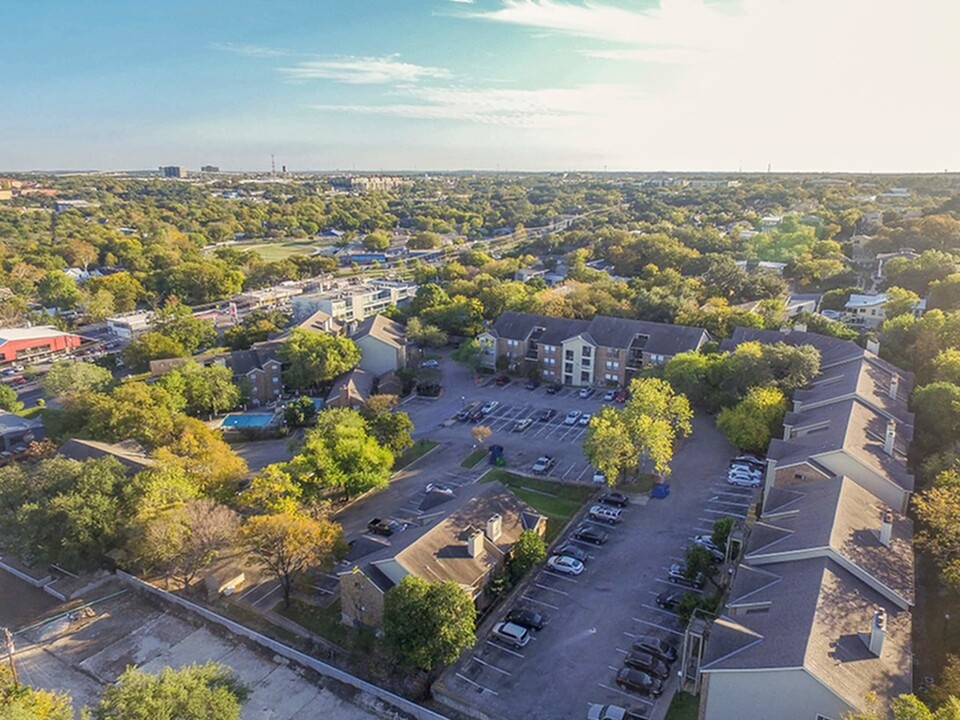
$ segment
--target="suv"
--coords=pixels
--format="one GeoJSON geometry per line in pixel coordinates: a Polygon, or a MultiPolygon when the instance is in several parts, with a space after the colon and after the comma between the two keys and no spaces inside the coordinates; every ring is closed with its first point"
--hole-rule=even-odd
{"type": "Polygon", "coordinates": [[[673,563],[668,570],[668,578],[670,582],[699,590],[703,588],[705,580],[701,572],[695,578],[689,579],[686,574],[686,566],[681,563],[673,563]]]}
{"type": "Polygon", "coordinates": [[[502,622],[495,625],[492,632],[494,638],[502,643],[516,647],[521,648],[528,644],[530,637],[529,631],[524,627],[512,622],[502,622]]]}
{"type": "Polygon", "coordinates": [[[651,635],[641,635],[634,640],[632,649],[650,653],[661,658],[668,664],[672,663],[676,660],[678,655],[676,647],[658,637],[651,635]]]}
{"type": "Polygon", "coordinates": [[[636,650],[629,653],[624,661],[625,665],[644,671],[653,677],[665,680],[669,675],[669,670],[666,664],[658,657],[646,652],[636,650]]]}
{"type": "Polygon", "coordinates": [[[758,477],[731,471],[727,477],[727,483],[735,486],[753,488],[759,488],[761,484],[761,479],[758,477]]]}
{"type": "Polygon", "coordinates": [[[599,504],[591,507],[588,514],[591,519],[613,524],[620,522],[622,518],[621,516],[622,512],[620,509],[604,505],[599,504]]]}
{"type": "Polygon", "coordinates": [[[536,474],[541,474],[539,475],[547,474],[549,470],[557,463],[553,457],[544,455],[538,458],[532,466],[532,471],[536,474]]]}
{"type": "Polygon", "coordinates": [[[651,695],[656,697],[661,694],[663,689],[661,681],[642,671],[633,669],[628,667],[624,667],[618,673],[615,680],[617,685],[622,688],[651,695]]]}
{"type": "Polygon", "coordinates": [[[594,394],[595,390],[589,387],[584,387],[579,390],[578,395],[581,399],[585,399],[590,397],[594,394]]]}

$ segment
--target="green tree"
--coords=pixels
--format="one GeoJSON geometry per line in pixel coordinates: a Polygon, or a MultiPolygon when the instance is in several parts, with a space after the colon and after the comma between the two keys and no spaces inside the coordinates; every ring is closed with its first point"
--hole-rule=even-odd
{"type": "Polygon", "coordinates": [[[73,278],[58,270],[54,270],[48,273],[38,286],[38,292],[42,303],[46,307],[64,310],[76,307],[82,298],[82,294],[78,288],[73,278]]]}
{"type": "Polygon", "coordinates": [[[292,477],[283,464],[274,464],[266,467],[252,479],[249,485],[239,494],[238,502],[241,507],[254,513],[271,515],[282,514],[295,514],[301,511],[302,488],[292,477]]]}
{"type": "Polygon", "coordinates": [[[284,418],[287,424],[293,427],[300,427],[310,425],[316,417],[317,413],[316,407],[312,399],[306,396],[301,396],[289,402],[284,412],[284,418]]]}
{"type": "Polygon", "coordinates": [[[931,309],[938,309],[946,311],[955,311],[960,310],[960,273],[953,273],[942,279],[931,283],[928,298],[928,307],[931,309]]]}
{"type": "Polygon", "coordinates": [[[126,365],[135,372],[148,372],[152,360],[182,357],[186,357],[189,353],[183,345],[175,339],[160,332],[145,332],[131,341],[123,351],[123,358],[126,365]]]}
{"type": "Polygon", "coordinates": [[[242,541],[248,552],[256,558],[281,583],[285,605],[289,608],[291,591],[295,580],[308,570],[328,565],[343,549],[342,527],[328,519],[316,519],[303,514],[285,512],[276,514],[255,516],[246,521],[241,530],[242,541]]]}
{"type": "Polygon", "coordinates": [[[508,569],[512,582],[517,582],[546,558],[546,545],[543,538],[536,531],[527,529],[522,532],[512,547],[508,562],[508,569]]]}
{"type": "Polygon", "coordinates": [[[480,347],[478,341],[473,338],[464,342],[452,352],[451,357],[457,362],[466,365],[475,370],[479,367],[479,357],[480,347]]]}
{"type": "Polygon", "coordinates": [[[714,582],[714,578],[717,573],[717,568],[713,561],[712,553],[706,548],[698,544],[693,544],[687,551],[685,555],[685,574],[688,580],[693,580],[699,576],[714,582]]]}
{"type": "Polygon", "coordinates": [[[450,298],[446,292],[441,286],[434,283],[427,283],[422,285],[418,288],[414,298],[409,302],[408,309],[410,315],[415,316],[420,315],[423,311],[434,308],[443,307],[451,302],[450,298]]]}
{"type": "Polygon", "coordinates": [[[156,311],[150,321],[151,330],[174,340],[184,348],[185,354],[193,356],[200,348],[209,347],[215,344],[217,336],[213,321],[194,317],[192,311],[174,296],[167,299],[163,306],[156,311]]]}
{"type": "Polygon", "coordinates": [[[286,367],[284,374],[286,384],[294,388],[305,389],[327,382],[348,371],[360,361],[360,351],[354,342],[348,338],[310,332],[300,329],[295,329],[279,348],[277,354],[286,367]]]}
{"type": "Polygon", "coordinates": [[[434,325],[425,324],[417,317],[412,317],[408,322],[406,328],[407,337],[414,342],[422,346],[436,348],[441,347],[447,343],[447,334],[434,325]]]}
{"type": "Polygon", "coordinates": [[[4,720],[73,720],[74,714],[69,695],[35,688],[14,682],[12,675],[7,666],[0,667],[0,717],[4,720]]]}
{"type": "Polygon", "coordinates": [[[9,386],[0,384],[0,409],[15,413],[21,411],[24,407],[24,403],[20,401],[17,392],[9,386]]]}
{"type": "Polygon", "coordinates": [[[960,437],[960,387],[948,382],[935,382],[916,389],[911,397],[911,407],[915,414],[915,425],[914,442],[921,458],[946,449],[960,437]]]}
{"type": "Polygon", "coordinates": [[[887,301],[884,305],[884,313],[886,318],[892,318],[904,314],[912,314],[920,299],[919,295],[912,291],[897,287],[891,287],[886,290],[887,301]]]}
{"type": "Polygon", "coordinates": [[[230,297],[242,291],[244,276],[241,271],[230,268],[225,262],[206,257],[202,262],[192,262],[180,263],[171,269],[165,279],[165,285],[171,294],[182,298],[189,304],[204,304],[230,297]]]}
{"type": "Polygon", "coordinates": [[[933,486],[914,496],[913,503],[915,513],[922,526],[916,537],[917,544],[928,552],[934,559],[940,571],[942,580],[949,588],[960,589],[960,494],[956,485],[948,481],[956,474],[947,474],[939,476],[933,486]]]}
{"type": "Polygon", "coordinates": [[[223,335],[223,340],[231,349],[242,350],[250,348],[254,343],[266,341],[273,334],[280,332],[286,325],[289,317],[281,311],[257,309],[245,316],[240,324],[226,330],[223,335]]]}
{"type": "Polygon", "coordinates": [[[960,386],[960,349],[951,348],[940,352],[932,362],[932,380],[935,382],[945,382],[960,386]]]}
{"type": "Polygon", "coordinates": [[[248,698],[249,691],[228,668],[215,662],[201,665],[195,664],[177,670],[167,667],[155,676],[132,667],[127,669],[115,683],[106,687],[99,703],[92,709],[93,720],[218,720],[240,720],[241,704],[248,698]]]}
{"type": "Polygon", "coordinates": [[[387,448],[396,455],[413,445],[411,433],[414,427],[408,413],[394,410],[398,403],[398,398],[394,395],[377,395],[370,398],[368,402],[360,408],[359,412],[366,422],[371,433],[381,445],[387,448]]]}
{"type": "Polygon", "coordinates": [[[768,387],[756,387],[750,389],[744,399],[733,408],[724,408],[717,416],[717,426],[728,438],[733,445],[739,449],[751,451],[764,451],[774,435],[778,432],[787,409],[787,398],[780,389],[768,387]]]}
{"type": "Polygon", "coordinates": [[[147,298],[148,293],[141,283],[128,272],[119,272],[107,276],[91,278],[85,285],[85,289],[90,293],[95,294],[102,290],[109,292],[112,298],[115,310],[120,313],[133,311],[141,301],[147,298]]]}
{"type": "Polygon", "coordinates": [[[240,400],[240,389],[232,382],[233,374],[229,368],[219,365],[204,366],[191,360],[174,368],[157,380],[156,384],[165,389],[177,400],[179,406],[182,398],[182,409],[191,416],[200,417],[214,415],[237,406],[240,400]]]}
{"type": "Polygon", "coordinates": [[[583,450],[590,463],[603,473],[609,484],[614,485],[625,478],[636,468],[637,454],[632,439],[620,412],[609,406],[604,406],[590,421],[583,443],[583,450]]]}
{"type": "Polygon", "coordinates": [[[729,536],[734,524],[734,518],[730,516],[725,516],[715,520],[712,529],[711,540],[716,547],[723,549],[727,546],[729,536]]]}
{"type": "Polygon", "coordinates": [[[432,583],[413,575],[408,575],[386,593],[384,600],[383,625],[386,641],[401,662],[428,671],[455,662],[462,652],[475,642],[476,610],[472,599],[463,587],[453,581],[432,583]]]}
{"type": "Polygon", "coordinates": [[[63,397],[69,393],[87,391],[101,392],[109,387],[113,381],[113,376],[108,370],[92,363],[63,360],[53,364],[41,382],[45,394],[54,397],[63,397]]]}
{"type": "Polygon", "coordinates": [[[422,250],[427,249],[434,249],[440,246],[442,239],[440,235],[436,233],[427,231],[422,231],[417,233],[407,241],[407,247],[410,249],[422,250]]]}

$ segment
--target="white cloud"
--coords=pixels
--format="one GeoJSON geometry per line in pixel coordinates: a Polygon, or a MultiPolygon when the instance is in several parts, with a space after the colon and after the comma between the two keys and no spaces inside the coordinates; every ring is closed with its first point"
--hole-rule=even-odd
{"type": "Polygon", "coordinates": [[[581,53],[588,57],[611,60],[658,64],[689,65],[695,64],[706,59],[706,55],[700,51],[688,48],[644,48],[636,49],[586,50],[581,53]]]}
{"type": "Polygon", "coordinates": [[[261,58],[280,57],[288,57],[296,54],[287,51],[268,47],[250,44],[220,43],[213,43],[212,46],[215,49],[249,57],[261,58]]]}
{"type": "Polygon", "coordinates": [[[280,72],[292,80],[325,79],[348,84],[381,84],[414,83],[424,79],[437,79],[450,77],[451,73],[443,68],[418,65],[401,61],[397,56],[385,56],[381,57],[343,57],[327,59],[304,60],[291,67],[280,68],[280,72]]]}
{"type": "Polygon", "coordinates": [[[450,2],[461,4],[474,4],[476,0],[450,0],[450,2]]]}

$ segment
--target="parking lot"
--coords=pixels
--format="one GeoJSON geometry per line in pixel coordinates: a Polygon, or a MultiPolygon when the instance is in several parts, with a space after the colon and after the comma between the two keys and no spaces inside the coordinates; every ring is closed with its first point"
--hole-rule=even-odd
{"type": "MultiPolygon", "coordinates": [[[[655,605],[658,593],[678,588],[666,579],[670,563],[681,561],[694,535],[711,532],[714,520],[729,515],[743,517],[754,500],[755,490],[730,486],[725,482],[726,466],[734,452],[708,416],[697,416],[693,433],[674,457],[671,495],[664,499],[634,498],[619,524],[591,523],[609,533],[608,543],[598,546],[572,541],[586,551],[585,570],[575,577],[541,569],[527,582],[517,603],[546,616],[548,624],[522,648],[506,646],[490,637],[488,621],[474,649],[441,679],[440,690],[493,716],[505,718],[523,717],[532,719],[585,718],[589,703],[607,703],[634,707],[654,718],[663,718],[676,685],[674,664],[660,700],[618,688],[615,678],[635,638],[648,633],[680,646],[683,631],[676,615],[655,605]]],[[[547,427],[540,436],[570,444],[580,430],[547,427]]],[[[515,403],[491,422],[508,423],[527,412],[524,403],[515,403]]],[[[501,619],[508,608],[503,607],[495,619],[501,619]]],[[[570,404],[587,402],[571,397],[570,404]]],[[[714,590],[708,582],[705,593],[714,590]]]]}

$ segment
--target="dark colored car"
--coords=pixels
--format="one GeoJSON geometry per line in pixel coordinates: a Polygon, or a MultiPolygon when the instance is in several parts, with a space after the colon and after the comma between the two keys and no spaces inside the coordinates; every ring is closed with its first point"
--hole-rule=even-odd
{"type": "Polygon", "coordinates": [[[641,670],[654,677],[661,680],[666,680],[669,675],[669,668],[660,658],[646,652],[640,651],[631,651],[624,660],[626,666],[641,670]]]}
{"type": "Polygon", "coordinates": [[[668,580],[672,583],[681,585],[699,590],[704,587],[705,581],[702,573],[699,573],[692,579],[687,576],[687,569],[685,565],[681,563],[673,563],[668,570],[668,580]]]}
{"type": "Polygon", "coordinates": [[[658,607],[668,610],[674,610],[685,595],[686,593],[678,591],[666,591],[657,595],[655,602],[658,607]]]}
{"type": "Polygon", "coordinates": [[[546,618],[542,615],[529,609],[521,607],[514,607],[507,615],[506,620],[522,627],[533,630],[540,630],[546,625],[546,618]]]}
{"type": "Polygon", "coordinates": [[[554,552],[559,555],[564,555],[575,558],[581,562],[585,562],[588,557],[588,553],[578,546],[572,543],[565,543],[556,549],[554,552]]]}
{"type": "Polygon", "coordinates": [[[403,529],[402,524],[395,520],[384,520],[379,518],[375,518],[368,522],[367,529],[371,533],[388,537],[403,529]]]}
{"type": "Polygon", "coordinates": [[[578,540],[598,545],[606,544],[609,535],[601,530],[590,525],[582,525],[575,530],[573,537],[578,540]]]}
{"type": "Polygon", "coordinates": [[[457,413],[456,419],[461,422],[465,422],[469,420],[472,414],[477,408],[477,403],[472,404],[467,406],[457,413]]]}
{"type": "Polygon", "coordinates": [[[538,416],[538,420],[543,422],[549,421],[556,416],[557,412],[555,409],[545,409],[540,412],[538,416]]]}
{"type": "Polygon", "coordinates": [[[645,672],[628,667],[624,667],[618,673],[616,679],[616,683],[619,687],[637,692],[651,695],[657,698],[663,691],[662,682],[658,679],[645,672]]]}
{"type": "Polygon", "coordinates": [[[547,387],[546,392],[551,395],[555,394],[562,389],[562,385],[558,383],[555,383],[547,387]]]}
{"type": "Polygon", "coordinates": [[[657,656],[664,660],[667,664],[671,664],[676,660],[678,655],[676,647],[664,640],[654,635],[641,635],[635,639],[632,646],[632,650],[646,652],[657,656]]]}
{"type": "Polygon", "coordinates": [[[483,419],[486,414],[481,407],[472,411],[468,417],[469,422],[477,422],[483,419]]]}
{"type": "Polygon", "coordinates": [[[614,399],[616,403],[625,403],[629,394],[625,388],[617,393],[614,399]]]}
{"type": "Polygon", "coordinates": [[[525,386],[527,390],[533,390],[537,389],[540,385],[539,381],[533,380],[529,380],[525,386]]]}
{"type": "Polygon", "coordinates": [[[500,376],[496,378],[495,383],[498,387],[503,387],[511,383],[511,379],[506,376],[500,376]]]}
{"type": "Polygon", "coordinates": [[[611,491],[612,492],[607,492],[600,496],[599,502],[608,505],[621,508],[626,507],[630,502],[628,497],[623,493],[611,491]]]}

